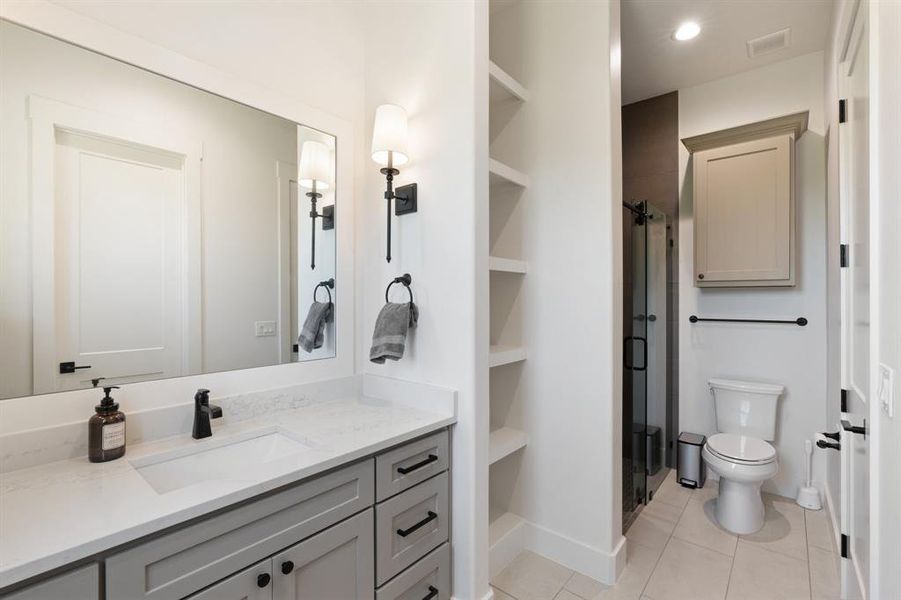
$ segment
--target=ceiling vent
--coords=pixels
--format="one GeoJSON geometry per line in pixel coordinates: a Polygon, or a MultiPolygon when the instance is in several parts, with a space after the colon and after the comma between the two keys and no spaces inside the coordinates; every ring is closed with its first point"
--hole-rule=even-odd
{"type": "Polygon", "coordinates": [[[747,49],[749,58],[754,58],[761,55],[787,48],[790,44],[790,27],[780,31],[769,34],[747,41],[747,49]]]}

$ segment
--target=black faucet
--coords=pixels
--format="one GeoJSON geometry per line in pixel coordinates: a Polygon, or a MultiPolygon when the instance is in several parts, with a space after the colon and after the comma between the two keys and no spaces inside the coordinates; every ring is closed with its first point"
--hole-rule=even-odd
{"type": "Polygon", "coordinates": [[[209,390],[205,389],[198,389],[194,398],[195,404],[194,419],[192,437],[195,439],[201,439],[212,436],[211,424],[210,420],[222,417],[222,410],[219,406],[209,404],[209,390]]]}

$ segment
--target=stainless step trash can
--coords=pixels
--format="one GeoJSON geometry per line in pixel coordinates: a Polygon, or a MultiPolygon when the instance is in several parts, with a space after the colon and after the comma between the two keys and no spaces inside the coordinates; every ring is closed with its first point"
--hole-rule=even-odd
{"type": "Polygon", "coordinates": [[[684,487],[696,489],[703,488],[706,478],[706,468],[702,456],[702,449],[706,441],[705,435],[686,432],[681,432],[678,441],[677,481],[684,487]]]}

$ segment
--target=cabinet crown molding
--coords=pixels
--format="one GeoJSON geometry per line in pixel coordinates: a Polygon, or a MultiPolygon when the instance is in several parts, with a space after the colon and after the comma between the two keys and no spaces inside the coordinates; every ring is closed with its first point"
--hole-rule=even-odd
{"type": "Polygon", "coordinates": [[[733,144],[787,134],[793,134],[795,141],[807,130],[809,111],[800,112],[721,130],[680,139],[684,146],[692,153],[733,144]]]}

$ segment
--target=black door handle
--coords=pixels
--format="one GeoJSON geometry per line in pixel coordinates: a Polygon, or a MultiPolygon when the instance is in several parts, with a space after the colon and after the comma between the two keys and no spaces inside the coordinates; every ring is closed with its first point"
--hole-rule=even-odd
{"type": "Polygon", "coordinates": [[[823,449],[827,449],[840,450],[840,444],[837,442],[828,442],[824,440],[817,440],[816,444],[819,448],[823,449]]]}
{"type": "Polygon", "coordinates": [[[645,338],[638,336],[625,336],[623,346],[624,365],[627,370],[642,371],[646,370],[647,366],[647,342],[645,338]],[[630,341],[642,342],[642,356],[643,362],[641,366],[636,366],[629,361],[630,354],[628,351],[630,341]]]}
{"type": "Polygon", "coordinates": [[[837,431],[833,433],[822,432],[821,434],[825,437],[835,441],[838,442],[840,441],[840,433],[841,432],[837,431]]]}
{"type": "Polygon", "coordinates": [[[405,475],[409,473],[425,466],[434,462],[438,461],[438,457],[433,454],[429,454],[427,458],[415,464],[408,467],[398,467],[397,470],[399,474],[405,475]]]}
{"type": "Polygon", "coordinates": [[[866,438],[866,421],[865,419],[862,426],[852,426],[848,420],[842,419],[840,422],[843,430],[852,433],[864,435],[866,438]]]}
{"type": "Polygon", "coordinates": [[[428,588],[429,593],[421,600],[430,600],[434,598],[438,595],[439,591],[438,589],[433,586],[430,585],[428,588]]]}
{"type": "Polygon", "coordinates": [[[286,561],[281,564],[281,572],[286,575],[291,573],[294,568],[294,563],[291,561],[286,561]]]}
{"type": "Polygon", "coordinates": [[[266,587],[270,583],[271,577],[268,573],[263,573],[257,576],[257,583],[258,587],[262,588],[266,587]]]}
{"type": "Polygon", "coordinates": [[[68,374],[75,373],[76,370],[81,369],[88,369],[92,368],[91,365],[85,365],[77,366],[73,360],[68,362],[63,362],[59,363],[59,374],[68,374]]]}
{"type": "Polygon", "coordinates": [[[406,537],[435,519],[439,516],[434,511],[428,511],[428,516],[406,529],[397,529],[397,534],[402,537],[406,537]]]}

